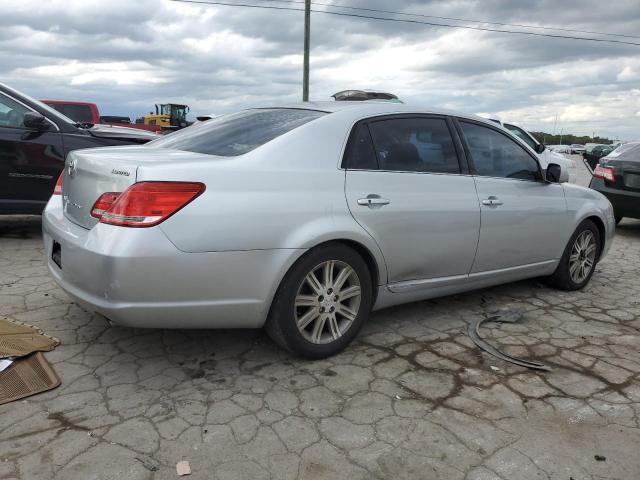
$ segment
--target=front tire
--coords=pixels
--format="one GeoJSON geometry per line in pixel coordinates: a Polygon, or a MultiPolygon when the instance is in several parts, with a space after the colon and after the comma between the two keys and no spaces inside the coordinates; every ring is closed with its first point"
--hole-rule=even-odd
{"type": "Polygon", "coordinates": [[[582,289],[588,284],[595,270],[601,246],[601,242],[599,230],[591,220],[585,220],[577,228],[568,243],[561,259],[553,275],[548,278],[549,283],[558,288],[569,291],[582,289]]]}
{"type": "Polygon", "coordinates": [[[284,278],[275,296],[265,327],[266,331],[274,341],[282,347],[298,355],[313,359],[325,358],[336,354],[344,349],[355,337],[370,314],[372,306],[372,281],[369,269],[363,259],[355,250],[338,243],[331,243],[309,251],[294,264],[284,278]]]}

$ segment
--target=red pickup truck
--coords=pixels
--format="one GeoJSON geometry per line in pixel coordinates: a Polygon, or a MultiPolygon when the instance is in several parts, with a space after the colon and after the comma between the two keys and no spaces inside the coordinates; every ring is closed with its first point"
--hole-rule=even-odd
{"type": "Polygon", "coordinates": [[[42,100],[42,102],[48,105],[74,121],[79,123],[104,124],[118,126],[122,126],[157,132],[161,130],[161,126],[132,123],[128,117],[118,116],[100,116],[98,108],[96,104],[87,102],[63,101],[59,100],[42,100]]]}

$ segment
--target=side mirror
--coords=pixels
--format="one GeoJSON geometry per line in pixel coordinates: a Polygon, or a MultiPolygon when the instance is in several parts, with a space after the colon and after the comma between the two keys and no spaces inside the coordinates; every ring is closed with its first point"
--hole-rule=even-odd
{"type": "Polygon", "coordinates": [[[538,145],[537,143],[535,149],[536,153],[540,154],[544,152],[546,150],[546,146],[544,144],[540,143],[538,145]]]}
{"type": "Polygon", "coordinates": [[[547,167],[545,176],[547,181],[551,183],[561,183],[569,181],[569,176],[568,172],[566,168],[558,164],[550,163],[547,167]]]}
{"type": "Polygon", "coordinates": [[[42,114],[35,112],[25,112],[23,119],[23,125],[28,128],[37,130],[41,131],[49,129],[50,124],[42,114]]]}

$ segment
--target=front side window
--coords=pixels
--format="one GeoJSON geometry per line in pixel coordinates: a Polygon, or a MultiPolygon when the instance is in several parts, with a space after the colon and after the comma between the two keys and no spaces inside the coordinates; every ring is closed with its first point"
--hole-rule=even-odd
{"type": "Polygon", "coordinates": [[[504,127],[508,130],[513,134],[522,140],[530,147],[535,150],[536,144],[532,138],[521,128],[514,125],[504,124],[504,127]]]}
{"type": "Polygon", "coordinates": [[[166,137],[145,144],[150,147],[174,149],[219,156],[236,156],[244,154],[298,127],[327,114],[327,112],[312,110],[284,108],[254,109],[226,115],[209,120],[171,134],[166,137]]]}
{"type": "Polygon", "coordinates": [[[438,173],[460,173],[460,168],[452,137],[445,120],[437,118],[400,118],[376,121],[370,124],[371,131],[378,158],[380,169],[392,171],[408,171],[438,173]]]}
{"type": "Polygon", "coordinates": [[[487,127],[472,123],[461,121],[460,125],[465,136],[472,160],[477,174],[482,176],[499,177],[536,181],[541,179],[538,163],[517,143],[506,135],[487,127]]]}
{"type": "Polygon", "coordinates": [[[24,128],[23,121],[25,113],[29,111],[29,109],[7,97],[3,95],[0,95],[0,127],[24,128]]]}

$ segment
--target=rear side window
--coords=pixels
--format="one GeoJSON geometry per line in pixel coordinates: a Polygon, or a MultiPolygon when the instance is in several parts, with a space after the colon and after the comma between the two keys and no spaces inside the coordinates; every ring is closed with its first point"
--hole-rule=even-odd
{"type": "Polygon", "coordinates": [[[357,169],[374,170],[378,168],[376,157],[368,127],[365,123],[360,123],[355,129],[349,141],[347,148],[345,159],[345,166],[349,169],[357,169]]]}
{"type": "Polygon", "coordinates": [[[464,134],[477,174],[483,176],[510,178],[535,181],[540,179],[538,163],[517,143],[505,135],[487,127],[462,121],[460,125],[464,134]]]}
{"type": "Polygon", "coordinates": [[[407,171],[441,173],[460,173],[460,168],[452,137],[445,120],[438,118],[398,118],[371,122],[370,126],[377,154],[380,169],[394,171],[407,171]]]}
{"type": "Polygon", "coordinates": [[[195,125],[171,134],[164,138],[150,142],[148,146],[160,148],[167,148],[220,156],[237,156],[247,153],[279,136],[320,117],[326,115],[326,112],[301,109],[252,109],[219,117],[195,125]]]}

